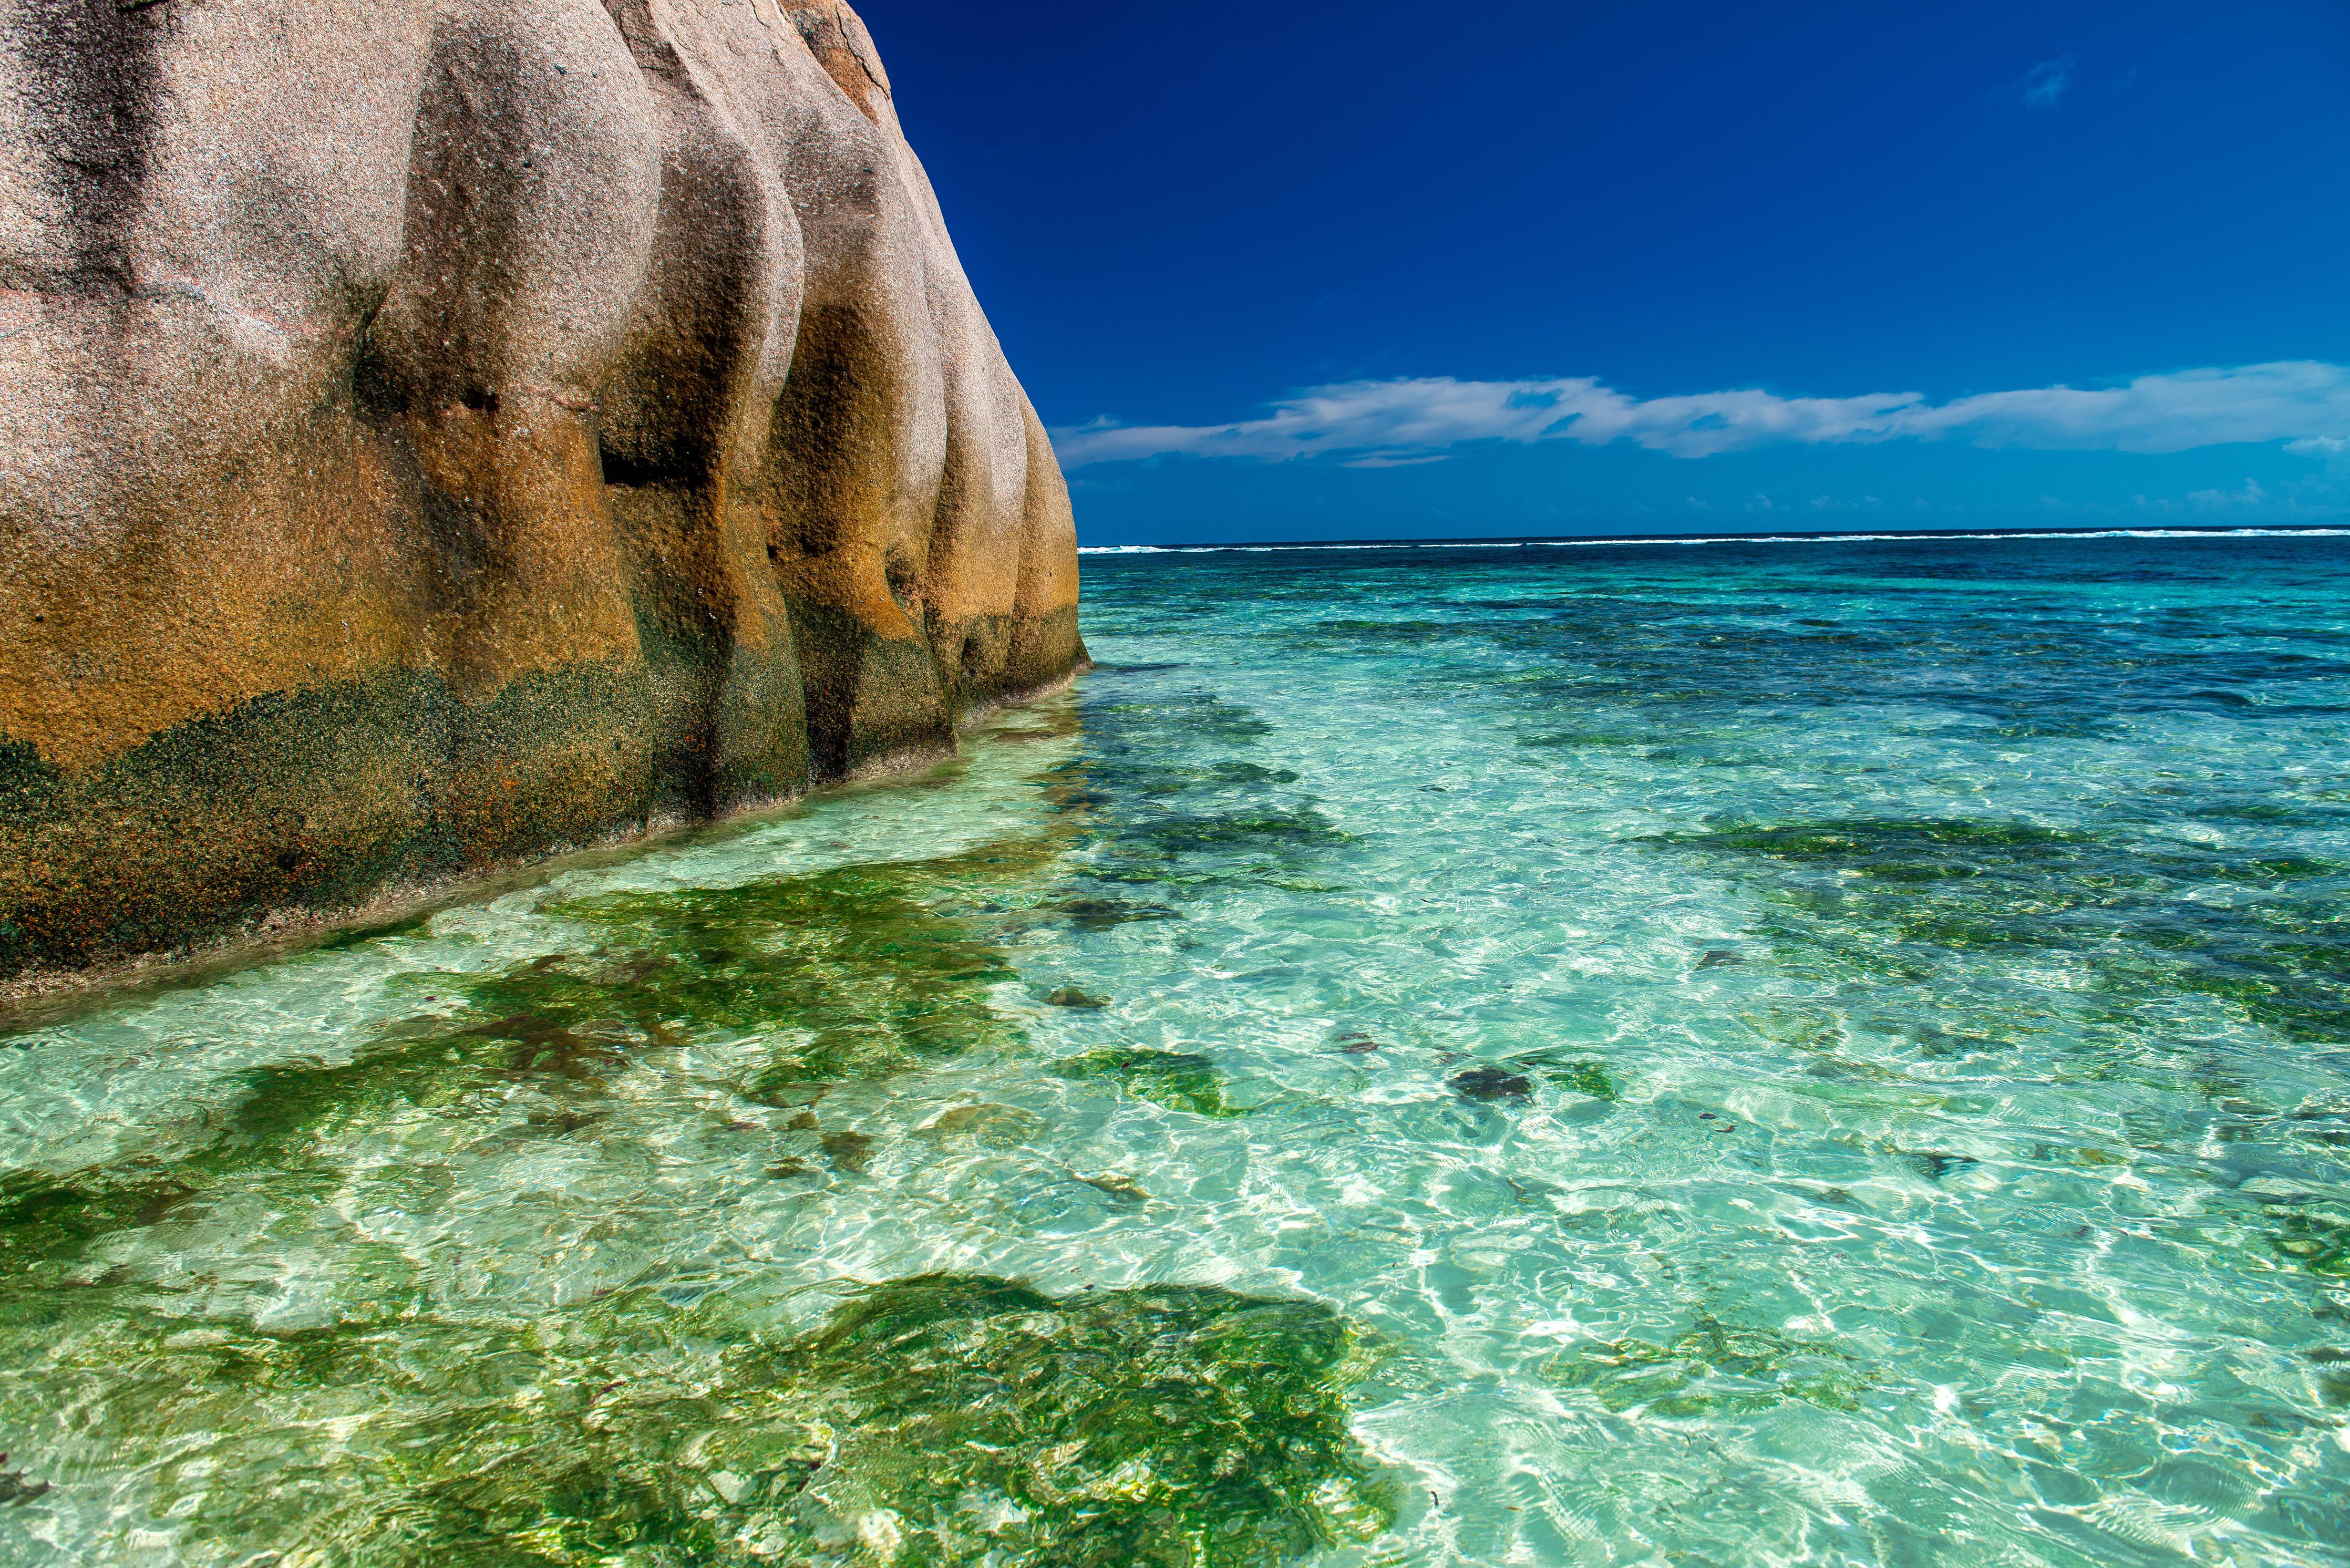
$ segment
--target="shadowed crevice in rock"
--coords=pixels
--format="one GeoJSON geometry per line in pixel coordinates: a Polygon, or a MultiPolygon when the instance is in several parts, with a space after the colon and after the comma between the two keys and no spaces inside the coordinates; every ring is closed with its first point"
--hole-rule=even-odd
{"type": "Polygon", "coordinates": [[[63,286],[83,292],[125,294],[136,281],[129,260],[132,228],[151,163],[151,142],[155,128],[158,64],[167,18],[159,6],[135,7],[120,0],[49,0],[16,8],[10,17],[13,48],[25,81],[38,85],[20,101],[28,136],[57,170],[55,198],[58,202],[63,267],[10,265],[0,273],[0,286],[63,286]]]}
{"type": "Polygon", "coordinates": [[[918,639],[882,637],[854,618],[813,600],[797,604],[794,614],[807,703],[810,752],[820,772],[844,776],[899,755],[951,750],[954,739],[951,717],[929,649],[918,639]]]}

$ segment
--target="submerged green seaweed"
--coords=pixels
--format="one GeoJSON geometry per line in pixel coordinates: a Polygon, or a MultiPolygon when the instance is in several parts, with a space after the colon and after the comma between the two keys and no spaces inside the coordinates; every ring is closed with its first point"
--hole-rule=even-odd
{"type": "Polygon", "coordinates": [[[1588,1345],[1549,1359],[1544,1372],[1557,1386],[1587,1390],[1610,1412],[1639,1411],[1660,1417],[1689,1417],[1762,1411],[1792,1399],[1831,1409],[1850,1411],[1875,1378],[1832,1344],[1795,1339],[1773,1329],[1731,1325],[1703,1315],[1690,1330],[1664,1345],[1636,1339],[1588,1345]]]}
{"type": "MultiPolygon", "coordinates": [[[[1361,1334],[1325,1304],[1200,1287],[1153,1286],[1052,1296],[1003,1278],[936,1273],[861,1291],[813,1332],[766,1341],[722,1293],[677,1308],[658,1290],[623,1292],[553,1318],[514,1324],[387,1322],[276,1334],[239,1326],[191,1334],[164,1320],[127,1318],[105,1336],[138,1395],[139,1424],[112,1435],[127,1442],[180,1431],[159,1480],[199,1532],[277,1547],[285,1563],[447,1568],[676,1568],[710,1562],[1247,1568],[1378,1533],[1394,1517],[1388,1486],[1348,1431],[1346,1394],[1366,1366],[1361,1334]],[[279,1486],[211,1488],[203,1478],[261,1464],[278,1471],[279,1486]],[[286,1445],[284,1424],[340,1423],[339,1441],[286,1445]]],[[[91,1436],[130,1420],[119,1399],[91,1436]]]]}
{"type": "Polygon", "coordinates": [[[559,1054],[585,1031],[617,1030],[634,1041],[669,1044],[716,1032],[787,1031],[754,1087],[764,1096],[795,1084],[881,1075],[931,1059],[1016,1043],[1019,1032],[990,1008],[988,989],[1017,979],[1002,949],[1002,904],[993,918],[973,907],[981,892],[1004,898],[1003,883],[1034,876],[1048,859],[1044,848],[999,846],[945,860],[868,865],[723,888],[618,893],[548,905],[544,913],[588,927],[593,943],[492,976],[450,982],[472,1005],[465,1035],[525,1044],[544,1039],[559,1054]]]}
{"type": "Polygon", "coordinates": [[[1520,1054],[1508,1059],[1508,1064],[1523,1072],[1537,1073],[1550,1083],[1587,1097],[1613,1103],[1619,1097],[1620,1089],[1604,1062],[1579,1057],[1571,1053],[1550,1049],[1520,1054]]]}
{"type": "MultiPolygon", "coordinates": [[[[0,1315],[16,1334],[56,1321],[56,1355],[111,1366],[125,1446],[179,1429],[217,1433],[169,1462],[157,1494],[196,1501],[187,1524],[223,1538],[276,1542],[297,1561],[324,1564],[681,1564],[713,1562],[1266,1564],[1386,1528],[1388,1495],[1347,1430],[1344,1391],[1357,1374],[1357,1335],[1326,1307],[1179,1286],[1082,1293],[1060,1302],[1005,1281],[941,1274],[860,1294],[819,1331],[775,1344],[727,1316],[723,1293],[676,1309],[661,1287],[626,1288],[530,1324],[372,1319],[274,1334],[233,1315],[215,1328],[151,1314],[152,1282],[109,1266],[118,1238],[250,1213],[320,1214],[372,1127],[418,1115],[511,1127],[521,1092],[528,1127],[558,1137],[593,1127],[619,1082],[645,1057],[714,1040],[761,1043],[743,1095],[795,1106],[813,1088],[1021,1041],[989,993],[1012,980],[1004,940],[1069,912],[1046,875],[1057,848],[1047,842],[712,888],[619,892],[541,906],[588,938],[569,950],[487,973],[417,972],[395,982],[433,1009],[391,1024],[353,1059],[255,1070],[196,1147],[167,1165],[142,1158],[62,1180],[17,1172],[0,1189],[0,1315]],[[284,1424],[359,1418],[361,1436],[253,1494],[203,1487],[202,1474],[259,1466],[284,1424]]],[[[1062,1070],[1111,1075],[1137,1094],[1213,1117],[1235,1115],[1205,1058],[1107,1050],[1062,1070]]],[[[781,1143],[862,1172],[875,1139],[801,1116],[781,1143]]],[[[932,1136],[981,1131],[967,1106],[937,1118],[932,1136]]],[[[384,1289],[412,1272],[386,1255],[377,1273],[384,1289]]],[[[770,1178],[810,1175],[806,1159],[785,1158],[770,1178]]]]}
{"type": "Polygon", "coordinates": [[[1073,1079],[1107,1078],[1136,1096],[1167,1107],[1217,1119],[1250,1115],[1247,1109],[1232,1106],[1225,1097],[1223,1076],[1209,1058],[1198,1054],[1137,1048],[1108,1048],[1063,1059],[1054,1064],[1055,1072],[1073,1079]]]}
{"type": "MultiPolygon", "coordinates": [[[[428,971],[400,976],[393,984],[437,1010],[390,1023],[345,1062],[302,1061],[247,1072],[234,1097],[167,1168],[147,1156],[62,1179],[16,1172],[0,1179],[0,1292],[49,1276],[102,1238],[240,1199],[270,1208],[319,1200],[346,1181],[347,1140],[401,1114],[498,1117],[522,1098],[529,1127],[558,1136],[593,1124],[619,1078],[645,1055],[713,1038],[754,1036],[762,1045],[737,1086],[747,1099],[789,1106],[826,1083],[885,1076],[961,1054],[1018,1045],[1022,1031],[990,1004],[990,988],[1016,979],[1003,945],[1043,893],[1057,846],[1037,839],[924,861],[872,864],[726,887],[624,892],[552,903],[543,910],[591,933],[582,946],[484,974],[428,971]]],[[[862,1169],[856,1132],[832,1132],[823,1148],[837,1168],[862,1169]]]]}
{"type": "Polygon", "coordinates": [[[2318,1276],[2350,1279],[2350,1220],[2318,1213],[2298,1213],[2283,1216],[2267,1239],[2271,1248],[2279,1259],[2318,1276]]]}

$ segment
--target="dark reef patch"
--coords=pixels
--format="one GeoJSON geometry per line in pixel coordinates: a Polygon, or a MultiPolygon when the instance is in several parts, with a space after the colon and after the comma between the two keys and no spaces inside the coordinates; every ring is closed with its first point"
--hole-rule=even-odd
{"type": "Polygon", "coordinates": [[[2113,825],[2072,829],[1987,820],[1854,819],[1726,826],[1642,840],[1652,848],[1693,855],[1762,880],[1774,909],[1767,929],[1786,961],[1923,981],[1939,971],[1943,954],[2000,950],[2065,951],[2088,964],[2116,1005],[2180,992],[2220,1000],[2295,1043],[2350,1042],[2350,867],[2305,856],[2238,853],[2113,825]]]}
{"type": "Polygon", "coordinates": [[[1082,826],[1079,877],[1095,888],[1082,890],[1066,904],[1080,929],[1095,929],[1127,921],[1181,918],[1172,901],[1190,890],[1237,882],[1297,887],[1316,862],[1354,840],[1327,819],[1294,770],[1268,765],[1243,754],[1273,731],[1249,710],[1206,691],[1192,691],[1152,697],[1083,701],[1085,753],[1055,769],[1047,794],[1082,826]],[[1108,889],[1139,887],[1155,888],[1168,902],[1143,902],[1108,889]]]}

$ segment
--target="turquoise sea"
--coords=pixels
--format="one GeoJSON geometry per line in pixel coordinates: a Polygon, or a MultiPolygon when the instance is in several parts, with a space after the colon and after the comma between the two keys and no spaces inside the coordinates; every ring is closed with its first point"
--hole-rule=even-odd
{"type": "Polygon", "coordinates": [[[1099,665],[1066,693],[997,718],[952,764],[546,874],[400,927],[16,1026],[0,1056],[0,1561],[117,1565],[899,1564],[2350,1564],[2350,538],[2310,535],[1738,543],[1089,555],[1087,634],[1099,665]]]}

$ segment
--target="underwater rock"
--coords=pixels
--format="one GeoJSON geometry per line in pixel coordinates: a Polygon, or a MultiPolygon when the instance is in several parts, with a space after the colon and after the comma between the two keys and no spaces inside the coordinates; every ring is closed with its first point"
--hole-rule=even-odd
{"type": "Polygon", "coordinates": [[[1063,901],[1056,907],[1076,929],[1091,932],[1104,931],[1123,924],[1157,922],[1182,919],[1178,912],[1162,905],[1136,903],[1124,900],[1102,898],[1075,898],[1063,901]]]}
{"type": "Polygon", "coordinates": [[[1561,1047],[1524,1053],[1510,1058],[1501,1070],[1515,1069],[1540,1073],[1545,1081],[1589,1098],[1614,1103],[1618,1098],[1620,1090],[1605,1062],[1579,1057],[1561,1047]]]}
{"type": "MultiPolygon", "coordinates": [[[[28,1480],[21,1470],[0,1471],[0,1506],[19,1505],[38,1498],[50,1490],[50,1482],[28,1480]]],[[[0,1465],[5,1465],[8,1458],[7,1454],[0,1452],[0,1465]]]]}
{"type": "Polygon", "coordinates": [[[1507,1098],[1527,1098],[1533,1089],[1527,1077],[1495,1067],[1484,1066],[1465,1071],[1450,1079],[1450,1086],[1462,1097],[1482,1102],[1489,1102],[1507,1098]]]}
{"type": "Polygon", "coordinates": [[[1115,1201],[1132,1204],[1145,1204],[1150,1199],[1148,1190],[1130,1179],[1113,1173],[1093,1177],[1071,1172],[1078,1181],[1108,1196],[1115,1201]]]}
{"type": "Polygon", "coordinates": [[[993,1104],[978,1104],[954,1106],[933,1118],[918,1130],[936,1137],[966,1137],[988,1147],[1008,1147],[1027,1141],[1046,1126],[1043,1117],[1017,1107],[993,1104]]]}
{"type": "Polygon", "coordinates": [[[251,0],[234,5],[40,0],[7,7],[11,90],[0,98],[0,976],[72,969],[354,908],[379,894],[686,819],[749,808],[892,760],[949,751],[964,715],[1051,683],[1081,663],[1074,524],[1047,440],[974,300],[864,25],[838,0],[251,0]]]}
{"type": "Polygon", "coordinates": [[[853,1130],[841,1130],[824,1134],[819,1141],[822,1151],[837,1168],[855,1174],[866,1174],[869,1169],[874,1140],[869,1135],[853,1130]]]}
{"type": "Polygon", "coordinates": [[[1939,1183],[1951,1174],[1963,1172],[1980,1163],[1970,1157],[1934,1151],[1918,1151],[1908,1157],[1921,1175],[1930,1181],[1939,1183]]]}

